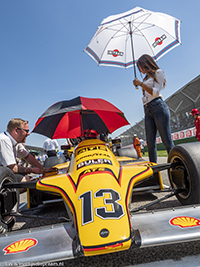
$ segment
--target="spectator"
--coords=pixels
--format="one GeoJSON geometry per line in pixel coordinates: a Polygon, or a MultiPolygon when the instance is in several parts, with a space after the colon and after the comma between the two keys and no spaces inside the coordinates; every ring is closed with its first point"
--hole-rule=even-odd
{"type": "Polygon", "coordinates": [[[57,150],[59,146],[56,140],[53,140],[49,138],[48,138],[44,141],[43,148],[44,148],[46,152],[48,157],[56,156],[57,154],[57,150]]]}
{"type": "Polygon", "coordinates": [[[145,155],[144,146],[144,140],[141,138],[139,138],[140,146],[142,154],[145,155]]]}
{"type": "Polygon", "coordinates": [[[42,164],[42,160],[41,156],[37,156],[37,160],[42,164]]]}
{"type": "Polygon", "coordinates": [[[47,158],[48,158],[47,154],[43,154],[42,157],[42,162],[44,163],[47,158]]]}
{"type": "Polygon", "coordinates": [[[132,136],[133,140],[133,145],[137,152],[139,158],[142,158],[140,144],[139,137],[138,139],[136,134],[135,134],[132,136]]]}
{"type": "Polygon", "coordinates": [[[115,148],[116,156],[120,156],[119,153],[118,149],[121,149],[122,147],[122,145],[120,141],[119,143],[117,143],[115,144],[115,148]]]}
{"type": "Polygon", "coordinates": [[[192,109],[191,114],[193,115],[194,119],[195,119],[194,124],[196,128],[196,137],[198,140],[199,142],[200,140],[200,121],[199,110],[195,108],[196,109],[192,109]]]}
{"type": "MultiPolygon", "coordinates": [[[[44,168],[25,148],[23,144],[26,140],[26,137],[30,135],[29,130],[28,121],[16,118],[10,120],[7,126],[7,131],[0,133],[0,165],[10,168],[13,172],[17,178],[18,182],[25,182],[30,180],[30,177],[26,174],[32,174],[30,173],[39,174],[43,174],[46,172],[53,171],[56,169],[50,168],[44,168]],[[22,158],[26,160],[32,167],[25,167],[17,164],[17,158],[22,158]]],[[[22,190],[19,191],[22,192],[22,190]]]]}

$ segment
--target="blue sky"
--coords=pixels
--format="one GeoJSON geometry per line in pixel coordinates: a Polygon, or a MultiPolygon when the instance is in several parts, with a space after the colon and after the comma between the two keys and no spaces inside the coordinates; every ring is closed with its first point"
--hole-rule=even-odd
{"type": "MultiPolygon", "coordinates": [[[[121,13],[138,6],[150,10],[169,14],[181,20],[181,38],[182,44],[165,55],[158,61],[158,65],[165,71],[167,79],[167,87],[161,92],[165,99],[198,75],[200,70],[200,54],[199,50],[200,38],[199,30],[200,24],[200,18],[199,14],[200,0],[169,0],[165,1],[155,0],[103,0],[99,1],[89,0],[80,1],[64,0],[0,0],[0,89],[1,93],[0,104],[0,132],[5,130],[8,122],[11,118],[18,117],[29,120],[29,124],[31,131],[40,115],[51,105],[57,101],[71,99],[78,96],[103,98],[111,102],[124,112],[131,125],[141,120],[144,116],[141,98],[141,91],[134,88],[132,84],[133,76],[133,67],[126,70],[120,68],[104,66],[98,67],[95,61],[83,51],[90,41],[102,20],[108,16],[121,13]]],[[[26,143],[30,145],[43,146],[44,136],[33,133],[27,139],[26,143]]],[[[130,127],[123,127],[112,134],[113,138],[130,127]]]]}

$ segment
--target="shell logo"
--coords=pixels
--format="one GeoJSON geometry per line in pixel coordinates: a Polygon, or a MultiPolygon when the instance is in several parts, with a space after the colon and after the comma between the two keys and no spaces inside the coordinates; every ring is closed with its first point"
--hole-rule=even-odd
{"type": "Polygon", "coordinates": [[[15,253],[24,252],[28,251],[30,248],[36,246],[38,242],[36,239],[30,238],[26,238],[28,239],[22,239],[10,244],[2,250],[6,253],[4,255],[15,253]]]}
{"type": "Polygon", "coordinates": [[[200,220],[196,218],[192,217],[182,216],[178,217],[175,217],[171,219],[169,223],[172,225],[181,227],[182,228],[192,227],[196,226],[200,226],[200,220]]]}

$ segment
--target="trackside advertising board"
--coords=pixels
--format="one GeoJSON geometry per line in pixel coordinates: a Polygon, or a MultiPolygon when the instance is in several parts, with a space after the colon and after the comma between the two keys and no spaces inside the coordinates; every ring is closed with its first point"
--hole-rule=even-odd
{"type": "MultiPolygon", "coordinates": [[[[172,138],[173,142],[174,141],[187,138],[194,137],[195,137],[196,133],[196,128],[195,127],[187,129],[177,132],[171,134],[172,138]]],[[[156,142],[157,144],[162,143],[161,137],[157,137],[156,140],[156,142]]]]}

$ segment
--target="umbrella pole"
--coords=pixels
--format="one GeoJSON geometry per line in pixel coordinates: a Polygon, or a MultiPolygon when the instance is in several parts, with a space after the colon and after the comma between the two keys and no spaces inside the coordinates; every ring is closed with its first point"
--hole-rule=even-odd
{"type": "Polygon", "coordinates": [[[83,132],[83,126],[82,115],[82,111],[80,111],[80,120],[81,132],[81,136],[83,132]]]}
{"type": "Polygon", "coordinates": [[[135,78],[137,78],[136,73],[135,61],[134,52],[133,43],[132,34],[131,21],[129,21],[130,34],[131,40],[131,44],[132,54],[133,60],[134,74],[135,78]]]}
{"type": "MultiPolygon", "coordinates": [[[[132,52],[133,62],[134,74],[134,78],[137,78],[136,73],[135,59],[134,54],[134,50],[133,41],[132,34],[131,21],[129,21],[130,34],[131,42],[131,46],[132,52]]],[[[137,89],[138,89],[137,85],[136,88],[137,89]]]]}

